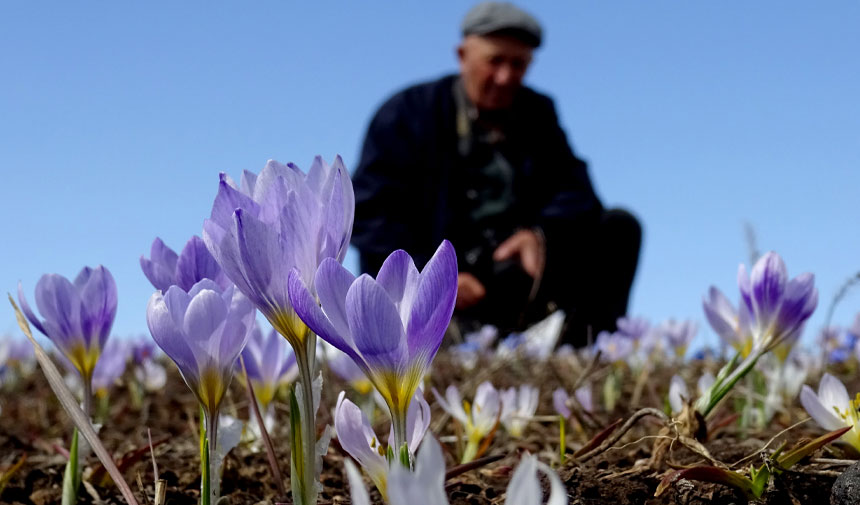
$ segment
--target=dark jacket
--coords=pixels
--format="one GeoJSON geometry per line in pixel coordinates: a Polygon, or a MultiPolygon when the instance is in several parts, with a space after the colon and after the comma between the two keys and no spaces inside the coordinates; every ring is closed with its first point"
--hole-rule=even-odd
{"type": "MultiPolygon", "coordinates": [[[[456,130],[456,107],[453,90],[455,74],[438,80],[413,86],[394,95],[382,105],[369,124],[359,164],[353,178],[356,207],[352,242],[361,251],[361,270],[375,274],[385,257],[397,248],[407,250],[420,269],[427,262],[443,239],[456,237],[463,224],[463,216],[458,214],[458,202],[464,198],[458,177],[467,168],[458,151],[458,138],[456,130]]],[[[511,228],[541,226],[547,240],[547,249],[558,253],[564,248],[575,246],[577,235],[586,234],[599,218],[602,208],[589,179],[585,163],[574,155],[559,124],[552,99],[524,87],[517,94],[511,108],[511,126],[506,132],[508,140],[518,151],[514,187],[516,211],[511,228]]]]}

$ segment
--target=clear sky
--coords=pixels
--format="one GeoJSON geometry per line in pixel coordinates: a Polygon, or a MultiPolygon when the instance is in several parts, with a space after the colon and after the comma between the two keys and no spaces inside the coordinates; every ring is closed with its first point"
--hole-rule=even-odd
{"type": "MultiPolygon", "coordinates": [[[[355,166],[367,121],[380,102],[400,87],[456,70],[454,49],[459,40],[458,24],[471,4],[462,2],[12,2],[0,5],[0,198],[6,210],[1,226],[0,286],[13,294],[20,279],[29,297],[43,272],[73,277],[84,265],[104,264],[113,272],[120,290],[115,335],[146,334],[145,307],[152,290],[137,263],[157,235],[178,251],[193,234],[201,234],[222,171],[237,177],[243,169],[259,171],[270,157],[306,168],[317,153],[329,160],[341,153],[348,167],[355,166]]],[[[701,298],[712,283],[737,300],[736,269],[749,258],[743,223],[753,224],[760,249],[780,252],[792,274],[814,271],[822,302],[806,333],[820,326],[830,298],[846,278],[860,270],[860,29],[860,2],[814,2],[778,0],[749,2],[628,1],[531,1],[527,7],[544,25],[546,38],[526,79],[528,84],[552,96],[575,151],[589,161],[591,177],[603,202],[632,209],[645,223],[645,242],[630,311],[653,319],[690,317],[701,321],[700,342],[714,338],[702,315],[701,298]]],[[[853,291],[836,312],[835,322],[848,326],[860,308],[860,295],[853,291]]],[[[0,333],[19,333],[6,302],[0,303],[0,333]]]]}

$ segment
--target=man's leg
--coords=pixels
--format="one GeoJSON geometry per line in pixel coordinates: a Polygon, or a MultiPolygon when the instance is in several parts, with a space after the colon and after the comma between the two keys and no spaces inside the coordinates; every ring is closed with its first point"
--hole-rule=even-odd
{"type": "Polygon", "coordinates": [[[583,237],[566,263],[556,265],[552,273],[556,278],[550,278],[550,295],[568,315],[567,327],[561,340],[579,347],[586,345],[595,338],[600,331],[616,331],[616,320],[626,314],[630,292],[637,268],[642,236],[642,228],[637,218],[627,211],[620,209],[611,209],[604,212],[599,225],[590,237],[583,237]]]}

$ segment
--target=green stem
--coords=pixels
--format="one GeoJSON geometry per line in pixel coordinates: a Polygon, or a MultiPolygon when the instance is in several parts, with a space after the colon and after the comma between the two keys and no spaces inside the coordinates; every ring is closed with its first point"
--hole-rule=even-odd
{"type": "Polygon", "coordinates": [[[728,393],[740,379],[746,375],[755,365],[764,352],[760,351],[754,354],[750,354],[726,379],[715,385],[713,391],[709,396],[701,398],[696,407],[703,416],[707,417],[708,415],[728,393]]]}
{"type": "Polygon", "coordinates": [[[461,465],[472,461],[475,457],[479,448],[479,444],[480,440],[469,439],[462,458],[461,461],[461,465]]]}
{"type": "MultiPolygon", "coordinates": [[[[408,449],[407,432],[407,418],[406,413],[394,412],[392,410],[392,426],[394,437],[394,442],[395,446],[394,449],[395,453],[399,454],[401,450],[405,445],[408,449]]],[[[411,456],[410,454],[409,465],[411,468],[411,456]]]]}
{"type": "Polygon", "coordinates": [[[84,377],[82,383],[83,381],[83,393],[82,406],[84,413],[91,424],[92,422],[91,416],[92,410],[92,381],[91,377],[84,377]]]}
{"type": "MultiPolygon", "coordinates": [[[[300,382],[302,389],[302,400],[300,408],[301,428],[301,451],[302,465],[293,464],[299,474],[300,496],[296,497],[297,503],[304,505],[310,505],[316,502],[315,484],[316,476],[315,447],[316,443],[315,412],[313,404],[313,382],[312,369],[315,357],[316,335],[308,331],[305,340],[305,349],[296,349],[296,360],[300,375],[300,382]]],[[[297,451],[293,448],[293,456],[297,456],[297,451]]]]}

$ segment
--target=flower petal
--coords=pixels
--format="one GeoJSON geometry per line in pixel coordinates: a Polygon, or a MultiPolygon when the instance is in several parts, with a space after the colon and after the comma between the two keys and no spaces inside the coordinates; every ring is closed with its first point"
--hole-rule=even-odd
{"type": "Polygon", "coordinates": [[[830,408],[835,407],[842,411],[846,411],[851,408],[850,399],[846,388],[840,380],[826,372],[820,380],[818,392],[818,397],[823,404],[830,408]]]}
{"type": "Polygon", "coordinates": [[[49,337],[55,344],[65,348],[75,340],[80,340],[83,344],[81,325],[81,301],[77,289],[66,278],[56,274],[48,274],[41,277],[36,286],[35,293],[36,303],[39,311],[44,318],[43,324],[49,337]]]}
{"type": "Polygon", "coordinates": [[[542,502],[542,490],[537,475],[537,461],[535,457],[529,454],[525,454],[521,459],[508,485],[505,503],[507,505],[540,505],[542,502]]]}
{"type": "Polygon", "coordinates": [[[347,318],[355,346],[370,369],[385,372],[398,372],[406,369],[408,357],[405,334],[401,320],[390,298],[382,287],[373,279],[365,274],[356,279],[347,293],[346,302],[347,318]]]}
{"type": "Polygon", "coordinates": [[[718,288],[711,286],[709,290],[707,298],[703,298],[703,308],[708,322],[720,338],[725,342],[731,344],[738,340],[737,330],[738,316],[736,311],[729,301],[718,288]]]}
{"type": "Polygon", "coordinates": [[[220,178],[218,192],[214,201],[212,210],[209,219],[216,223],[223,229],[228,229],[232,224],[234,211],[240,208],[244,209],[255,215],[259,213],[259,205],[248,195],[241,192],[226,174],[221,173],[220,178]]]}
{"type": "Polygon", "coordinates": [[[211,290],[203,290],[191,299],[183,319],[182,332],[190,341],[200,346],[202,350],[207,350],[210,357],[217,359],[219,342],[211,342],[211,338],[223,325],[227,315],[227,308],[219,293],[211,290]]]}
{"type": "MultiPolygon", "coordinates": [[[[363,361],[356,351],[348,327],[346,327],[346,332],[342,333],[334,326],[313,297],[295,267],[288,276],[290,302],[297,315],[310,329],[324,340],[348,355],[354,361],[358,364],[364,365],[363,361]]],[[[318,275],[317,280],[322,276],[318,275]]]]}
{"type": "Polygon", "coordinates": [[[825,405],[808,385],[804,385],[801,390],[800,397],[801,404],[810,416],[823,428],[827,430],[835,430],[844,427],[846,424],[835,413],[832,405],[825,405]]]}
{"type": "Polygon", "coordinates": [[[565,419],[569,419],[572,414],[570,410],[567,406],[567,402],[569,398],[569,396],[563,388],[559,387],[554,391],[552,395],[553,401],[553,405],[556,411],[565,419]]]}
{"type": "Polygon", "coordinates": [[[323,311],[337,332],[342,336],[346,336],[350,334],[349,326],[347,318],[346,301],[347,293],[355,278],[349,271],[332,258],[325,258],[321,262],[316,272],[314,283],[323,311]]]}
{"type": "Polygon", "coordinates": [[[22,284],[19,280],[18,287],[18,298],[21,309],[31,324],[37,328],[37,330],[47,336],[47,334],[41,322],[32,310],[24,294],[22,284]]]}
{"type": "Polygon", "coordinates": [[[178,285],[188,292],[195,283],[203,279],[210,279],[216,282],[223,289],[227,287],[228,280],[201,238],[195,235],[187,242],[177,260],[176,265],[176,281],[178,285]]]}
{"type": "Polygon", "coordinates": [[[404,250],[396,250],[385,259],[377,275],[377,281],[386,291],[394,303],[403,321],[408,321],[419,281],[419,273],[411,257],[404,250]]]}
{"type": "Polygon", "coordinates": [[[424,360],[427,364],[433,359],[441,343],[452,316],[457,292],[457,261],[454,249],[450,242],[444,240],[420,274],[419,282],[412,307],[407,330],[410,357],[414,360],[424,360]]]}
{"type": "Polygon", "coordinates": [[[767,328],[776,315],[787,283],[787,274],[785,264],[779,255],[771,251],[762,256],[753,267],[750,277],[752,307],[755,318],[759,323],[761,328],[767,328]]]}
{"type": "MultiPolygon", "coordinates": [[[[160,292],[156,292],[151,296],[147,306],[146,317],[148,327],[153,338],[158,345],[176,364],[187,381],[199,382],[197,362],[192,351],[169,309],[169,305],[165,301],[165,296],[160,292]]],[[[182,292],[179,288],[174,289],[182,292]]]]}
{"type": "Polygon", "coordinates": [[[814,285],[814,275],[810,273],[804,273],[789,281],[785,290],[777,321],[782,333],[790,333],[797,329],[804,321],[809,318],[816,308],[818,300],[818,292],[814,285]]]}
{"type": "MultiPolygon", "coordinates": [[[[81,329],[86,339],[96,339],[99,347],[103,348],[110,333],[117,309],[117,288],[113,276],[103,265],[93,269],[86,267],[81,271],[75,281],[80,293],[81,303],[81,329]]],[[[89,342],[90,346],[95,342],[89,342]]]]}
{"type": "Polygon", "coordinates": [[[383,483],[388,467],[386,460],[378,451],[379,441],[373,431],[367,418],[355,404],[345,398],[345,392],[341,391],[338,397],[334,414],[334,424],[338,440],[342,448],[361,465],[378,486],[381,478],[383,483]]]}
{"type": "Polygon", "coordinates": [[[460,395],[457,387],[450,384],[446,390],[445,398],[442,397],[434,387],[431,390],[440,406],[443,410],[463,424],[466,424],[469,420],[467,414],[464,409],[460,395]]]}
{"type": "Polygon", "coordinates": [[[155,288],[160,290],[165,291],[175,282],[175,273],[178,256],[172,249],[166,246],[160,238],[156,237],[152,244],[150,252],[150,259],[146,259],[142,254],[140,258],[140,263],[143,273],[155,288]]]}
{"type": "Polygon", "coordinates": [[[353,505],[370,505],[369,495],[365,487],[361,475],[353,463],[349,459],[345,459],[344,462],[349,484],[351,501],[353,505]]]}
{"type": "Polygon", "coordinates": [[[389,502],[393,504],[405,504],[416,501],[416,497],[420,496],[420,503],[428,505],[448,505],[447,495],[444,487],[445,475],[445,465],[441,447],[434,437],[430,436],[425,438],[418,453],[414,473],[400,465],[392,465],[388,481],[388,488],[389,502]]]}

